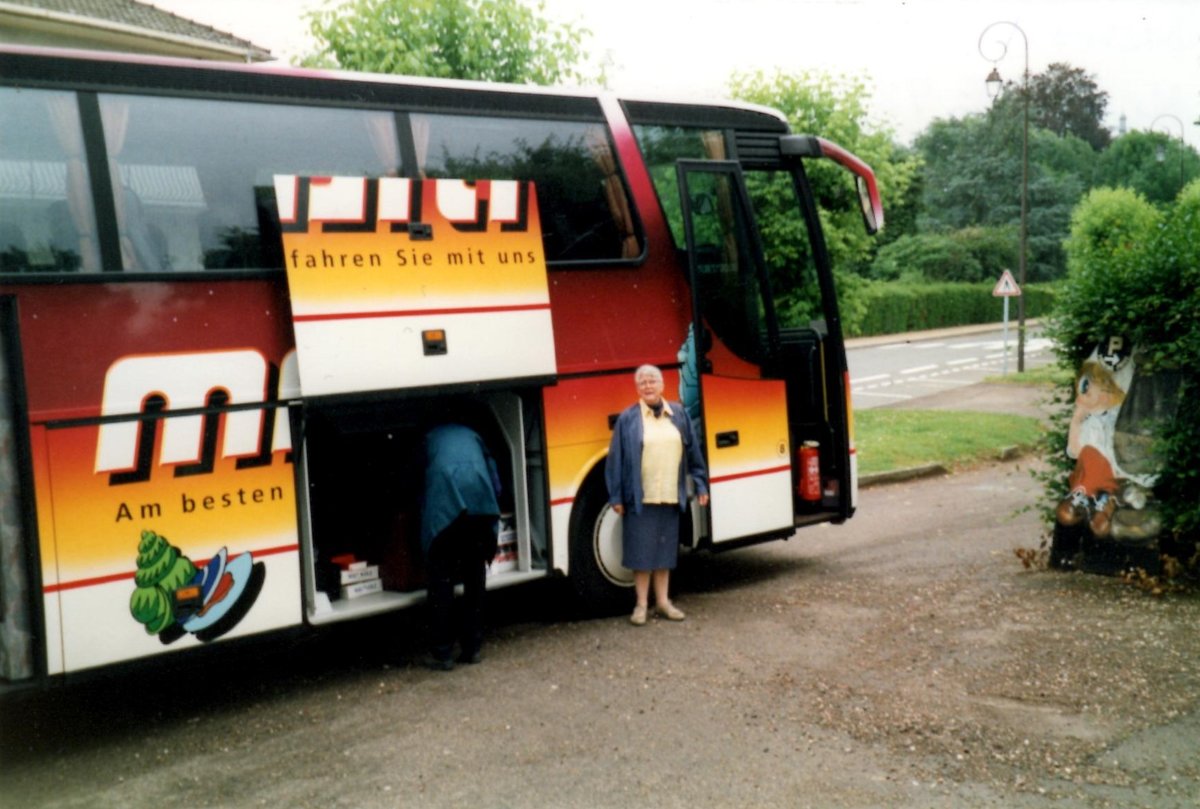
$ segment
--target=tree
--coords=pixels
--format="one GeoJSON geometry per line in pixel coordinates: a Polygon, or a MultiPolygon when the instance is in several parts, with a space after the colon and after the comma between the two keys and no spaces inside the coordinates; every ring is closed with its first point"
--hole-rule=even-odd
{"type": "Polygon", "coordinates": [[[1068,282],[1059,300],[1061,310],[1057,318],[1061,346],[1070,365],[1077,366],[1093,345],[1109,334],[1126,334],[1124,299],[1132,279],[1140,270],[1144,256],[1144,245],[1151,240],[1161,221],[1160,213],[1138,193],[1129,189],[1098,188],[1089,193],[1079,204],[1072,215],[1070,235],[1065,244],[1068,257],[1068,282]]]}
{"type": "MultiPolygon", "coordinates": [[[[890,131],[868,126],[867,104],[871,96],[862,79],[850,77],[837,78],[817,72],[767,74],[760,72],[736,74],[729,80],[733,97],[779,109],[787,116],[792,132],[820,135],[850,150],[872,167],[876,174],[885,212],[904,202],[919,165],[919,157],[896,146],[890,131]]],[[[820,209],[826,237],[835,266],[865,271],[878,245],[864,230],[855,188],[845,170],[829,161],[811,161],[805,166],[820,209]]]]}
{"type": "Polygon", "coordinates": [[[1051,63],[1045,72],[1031,76],[1029,82],[1031,124],[1061,136],[1073,135],[1085,141],[1097,151],[1104,149],[1111,140],[1111,133],[1102,125],[1109,95],[1100,89],[1091,75],[1066,63],[1051,63]]]}
{"type": "MultiPolygon", "coordinates": [[[[1029,78],[1028,254],[1027,281],[1053,280],[1065,274],[1065,263],[1061,243],[1067,234],[1070,212],[1082,194],[1092,187],[1097,154],[1111,139],[1101,122],[1108,97],[1083,70],[1056,62],[1043,73],[1029,78]]],[[[923,159],[922,180],[922,210],[917,227],[924,232],[948,232],[971,226],[1002,228],[1016,233],[1020,219],[1022,182],[1021,145],[1025,99],[1019,86],[1010,83],[985,114],[932,122],[915,144],[923,159]]],[[[1014,239],[1010,264],[1017,266],[1019,243],[1014,239]]]]}
{"type": "Polygon", "coordinates": [[[947,233],[908,234],[882,247],[871,266],[871,277],[880,280],[896,280],[916,282],[976,282],[995,281],[1004,269],[1011,267],[1016,235],[1014,228],[980,227],[967,227],[947,233]]]}
{"type": "Polygon", "coordinates": [[[543,18],[544,3],[533,8],[517,0],[349,0],[338,6],[317,10],[306,15],[318,48],[301,59],[303,65],[360,71],[525,84],[603,83],[603,72],[588,76],[582,65],[588,56],[582,45],[591,32],[571,24],[555,25],[543,18]]]}
{"type": "Polygon", "coordinates": [[[924,174],[920,171],[921,156],[913,147],[898,145],[893,155],[894,160],[910,164],[913,168],[906,189],[896,194],[887,194],[888,205],[885,211],[886,226],[875,236],[879,249],[904,236],[918,233],[918,218],[922,210],[924,174]]]}
{"type": "Polygon", "coordinates": [[[972,225],[1006,224],[1019,214],[1019,153],[1014,153],[1003,133],[991,126],[988,116],[976,114],[959,119],[936,119],[916,138],[915,145],[922,159],[923,214],[917,219],[920,231],[948,231],[972,225]]]}
{"type": "MultiPolygon", "coordinates": [[[[729,82],[733,96],[783,111],[793,132],[820,135],[838,143],[866,161],[876,173],[885,212],[896,202],[907,200],[907,190],[918,168],[918,157],[897,148],[889,130],[871,130],[867,124],[867,89],[861,80],[808,72],[795,75],[755,73],[734,75],[729,82]]],[[[825,238],[837,281],[839,310],[844,328],[851,332],[867,311],[862,298],[867,282],[863,277],[879,244],[864,231],[855,185],[845,170],[830,161],[816,160],[804,164],[812,186],[825,238]]],[[[750,196],[765,203],[765,210],[756,209],[781,319],[786,324],[805,324],[821,316],[817,285],[804,278],[809,250],[804,224],[796,214],[794,194],[786,178],[778,177],[769,182],[755,182],[758,178],[751,177],[750,196]]]]}
{"type": "Polygon", "coordinates": [[[1143,132],[1135,130],[1117,138],[1097,159],[1095,179],[1097,185],[1129,188],[1141,194],[1150,202],[1161,205],[1172,201],[1187,182],[1200,174],[1200,158],[1191,147],[1160,132],[1143,132]]]}
{"type": "MultiPolygon", "coordinates": [[[[1013,234],[1007,266],[1017,266],[1021,184],[1020,144],[1022,121],[1018,111],[995,105],[985,114],[970,115],[960,119],[936,120],[916,139],[916,147],[922,158],[922,211],[917,224],[922,232],[948,232],[975,226],[1003,229],[1013,234]]],[[[1033,127],[1029,139],[1029,245],[1027,281],[1052,280],[1061,277],[1065,270],[1060,243],[1067,233],[1070,211],[1089,186],[1096,156],[1090,146],[1072,135],[1061,136],[1033,127]]]]}

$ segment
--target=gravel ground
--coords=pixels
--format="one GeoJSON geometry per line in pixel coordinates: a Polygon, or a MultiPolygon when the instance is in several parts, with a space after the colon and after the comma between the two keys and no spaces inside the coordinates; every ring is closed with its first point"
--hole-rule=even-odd
{"type": "Polygon", "coordinates": [[[484,664],[439,674],[420,667],[420,613],[351,626],[299,641],[142,671],[6,701],[0,727],[0,807],[612,807],[654,803],[664,807],[1194,807],[1199,793],[1200,599],[1176,594],[1157,600],[1112,578],[1023,569],[1013,549],[1037,546],[1041,527],[1029,507],[1040,491],[1024,467],[1011,461],[953,475],[865,489],[859,515],[845,526],[810,529],[790,542],[686,559],[672,582],[689,620],[632,628],[624,618],[571,619],[556,583],[492,594],[494,629],[484,664]]]}

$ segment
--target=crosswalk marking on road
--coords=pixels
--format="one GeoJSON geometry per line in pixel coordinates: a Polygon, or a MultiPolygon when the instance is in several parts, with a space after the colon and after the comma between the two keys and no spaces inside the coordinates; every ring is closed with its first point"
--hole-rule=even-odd
{"type": "MultiPolygon", "coordinates": [[[[851,387],[854,395],[893,400],[915,398],[920,395],[918,387],[913,395],[895,392],[907,384],[944,389],[971,383],[970,372],[995,371],[1007,358],[1015,355],[1015,342],[989,339],[964,343],[931,342],[927,343],[901,343],[878,347],[885,351],[904,349],[911,353],[913,349],[940,348],[956,353],[969,351],[974,355],[945,360],[938,364],[924,364],[851,379],[851,387]],[[966,373],[969,379],[963,381],[959,376],[966,373]]],[[[1026,340],[1025,353],[1027,358],[1036,357],[1052,348],[1051,341],[1040,336],[1026,340]]]]}

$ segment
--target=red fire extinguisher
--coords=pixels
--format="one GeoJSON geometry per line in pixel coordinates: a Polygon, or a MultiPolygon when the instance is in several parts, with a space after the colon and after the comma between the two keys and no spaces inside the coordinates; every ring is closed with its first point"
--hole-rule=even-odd
{"type": "Polygon", "coordinates": [[[800,479],[798,489],[800,498],[806,501],[815,502],[821,499],[820,467],[819,458],[819,442],[810,440],[804,442],[797,451],[799,460],[800,479]]]}

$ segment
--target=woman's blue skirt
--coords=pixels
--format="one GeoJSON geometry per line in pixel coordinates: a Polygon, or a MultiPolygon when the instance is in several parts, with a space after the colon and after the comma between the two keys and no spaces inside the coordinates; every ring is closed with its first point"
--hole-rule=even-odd
{"type": "Polygon", "coordinates": [[[624,566],[629,569],[643,571],[675,568],[678,555],[680,515],[678,504],[643,504],[641,512],[637,515],[627,509],[622,520],[623,528],[622,545],[624,566]]]}

